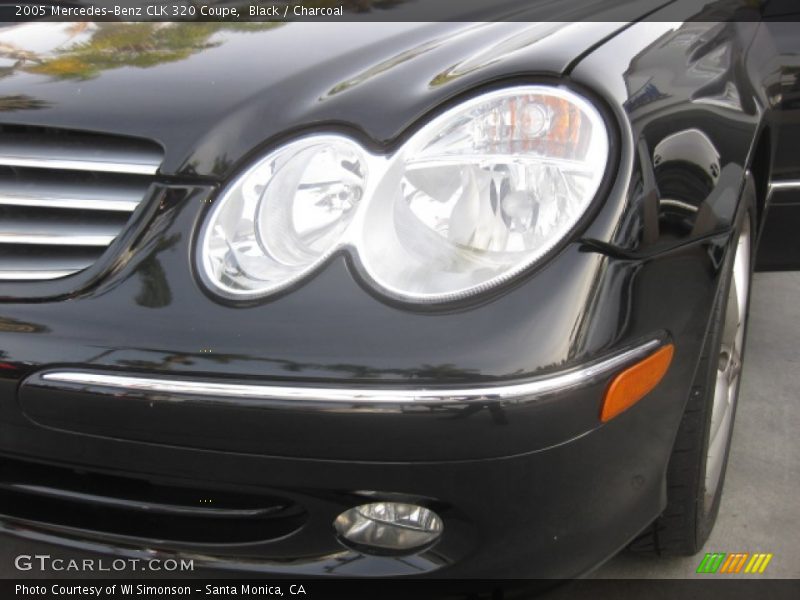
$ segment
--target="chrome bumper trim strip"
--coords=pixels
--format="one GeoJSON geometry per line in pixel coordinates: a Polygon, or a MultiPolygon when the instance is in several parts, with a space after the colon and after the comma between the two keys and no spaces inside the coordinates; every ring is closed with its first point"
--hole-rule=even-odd
{"type": "Polygon", "coordinates": [[[587,365],[522,382],[498,385],[451,388],[404,389],[336,387],[311,387],[264,384],[231,383],[104,373],[72,370],[55,370],[42,373],[40,379],[54,383],[178,396],[211,397],[223,404],[238,404],[255,405],[272,402],[293,403],[364,405],[440,405],[473,403],[477,404],[528,401],[533,398],[550,395],[590,384],[629,364],[650,354],[664,344],[663,340],[653,339],[623,352],[587,365]]]}

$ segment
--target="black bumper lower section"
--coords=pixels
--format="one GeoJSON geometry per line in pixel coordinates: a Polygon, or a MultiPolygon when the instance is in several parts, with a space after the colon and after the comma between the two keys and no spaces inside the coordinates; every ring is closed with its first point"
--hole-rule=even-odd
{"type": "MultiPolygon", "coordinates": [[[[194,450],[38,430],[42,440],[63,437],[63,466],[36,467],[42,475],[36,484],[58,487],[57,474],[74,487],[82,476],[100,478],[102,493],[136,495],[164,504],[164,494],[173,494],[171,504],[232,508],[277,505],[269,534],[239,527],[245,537],[214,537],[206,525],[218,517],[199,511],[193,524],[204,531],[185,530],[195,538],[180,540],[180,530],[142,537],[146,527],[128,528],[131,511],[122,506],[77,522],[71,509],[87,499],[59,499],[64,514],[49,509],[38,512],[27,502],[18,502],[22,489],[9,496],[9,483],[26,471],[24,463],[7,455],[2,461],[6,499],[0,506],[3,532],[36,540],[128,556],[182,556],[195,558],[197,566],[291,575],[389,576],[430,574],[439,577],[572,577],[585,573],[621,548],[656,516],[664,504],[664,473],[681,402],[674,396],[669,377],[665,384],[620,417],[576,439],[536,452],[494,459],[411,463],[292,459],[194,450]],[[441,541],[423,553],[401,559],[360,555],[342,547],[335,538],[332,522],[341,511],[366,501],[400,497],[429,505],[443,517],[445,526],[441,541]]],[[[36,454],[36,434],[12,427],[4,431],[5,444],[36,454]]]]}

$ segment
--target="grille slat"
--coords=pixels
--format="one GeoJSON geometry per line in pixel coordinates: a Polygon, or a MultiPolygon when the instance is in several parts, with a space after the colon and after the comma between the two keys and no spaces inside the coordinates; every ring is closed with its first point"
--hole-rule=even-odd
{"type": "Polygon", "coordinates": [[[84,175],[70,177],[68,173],[56,177],[50,172],[17,174],[14,178],[0,178],[0,205],[87,210],[98,210],[132,212],[136,208],[146,192],[148,181],[144,179],[126,181],[121,178],[118,182],[108,177],[93,177],[89,179],[84,175]]]}
{"type": "Polygon", "coordinates": [[[37,132],[4,132],[0,140],[0,165],[18,167],[152,175],[156,173],[162,159],[161,151],[153,144],[145,141],[122,139],[90,134],[74,134],[66,132],[59,132],[55,135],[42,135],[37,132]]]}
{"type": "Polygon", "coordinates": [[[0,249],[0,280],[36,280],[53,279],[71,274],[91,266],[104,251],[102,247],[79,246],[73,247],[22,245],[1,244],[0,249]]]}
{"type": "Polygon", "coordinates": [[[19,215],[8,216],[5,206],[0,212],[0,243],[13,244],[86,246],[108,246],[116,236],[124,223],[120,224],[112,220],[76,222],[72,219],[66,218],[61,221],[57,215],[47,214],[45,218],[37,218],[37,209],[27,209],[19,215]]]}
{"type": "Polygon", "coordinates": [[[9,281],[49,280],[68,276],[90,267],[121,232],[144,197],[162,158],[162,150],[156,144],[143,140],[113,137],[67,131],[0,125],[0,280],[9,281]]]}

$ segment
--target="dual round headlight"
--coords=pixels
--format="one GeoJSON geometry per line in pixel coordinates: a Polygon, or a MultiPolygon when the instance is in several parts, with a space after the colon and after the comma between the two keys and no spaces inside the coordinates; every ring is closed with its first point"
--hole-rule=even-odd
{"type": "Polygon", "coordinates": [[[426,124],[392,155],[374,155],[349,138],[334,134],[310,135],[284,145],[253,165],[230,185],[215,202],[201,232],[198,245],[200,273],[211,289],[226,298],[260,298],[299,282],[340,248],[350,252],[368,280],[381,292],[401,300],[429,303],[456,300],[497,285],[537,262],[575,227],[597,192],[606,169],[609,150],[608,132],[597,109],[576,93],[562,88],[528,85],[489,92],[459,104],[426,124]]]}

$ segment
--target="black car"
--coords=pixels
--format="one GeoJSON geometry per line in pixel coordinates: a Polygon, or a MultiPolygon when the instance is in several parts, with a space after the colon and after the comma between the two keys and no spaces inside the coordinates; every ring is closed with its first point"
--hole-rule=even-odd
{"type": "MultiPolygon", "coordinates": [[[[564,2],[502,2],[515,20],[476,23],[250,22],[30,22],[0,27],[0,532],[38,542],[131,558],[191,559],[196,566],[298,576],[572,577],[585,574],[624,547],[665,555],[697,553],[709,535],[719,507],[737,399],[746,330],[750,281],[762,231],[760,266],[786,268],[796,266],[800,161],[794,140],[800,31],[786,19],[766,20],[764,2],[564,2]],[[609,20],[622,5],[637,13],[629,23],[609,20]]],[[[383,15],[405,10],[404,2],[390,2],[383,15]]]]}

